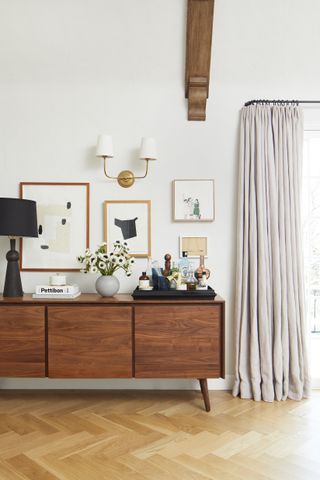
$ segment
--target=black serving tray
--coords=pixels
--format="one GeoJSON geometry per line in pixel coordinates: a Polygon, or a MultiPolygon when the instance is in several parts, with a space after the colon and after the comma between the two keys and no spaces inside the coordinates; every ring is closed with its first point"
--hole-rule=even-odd
{"type": "Polygon", "coordinates": [[[135,299],[189,299],[214,299],[216,295],[215,291],[208,285],[208,290],[156,290],[158,289],[150,290],[140,290],[137,286],[131,296],[135,299]]]}

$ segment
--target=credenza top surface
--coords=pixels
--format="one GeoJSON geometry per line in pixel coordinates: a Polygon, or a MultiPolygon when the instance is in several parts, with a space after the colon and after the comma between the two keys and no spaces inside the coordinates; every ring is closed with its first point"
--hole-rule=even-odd
{"type": "Polygon", "coordinates": [[[217,295],[214,300],[210,299],[161,299],[163,298],[155,299],[144,299],[134,300],[132,296],[128,294],[119,294],[112,297],[101,297],[100,295],[92,293],[84,293],[74,299],[50,299],[52,298],[36,299],[32,298],[32,294],[26,294],[22,297],[4,297],[0,294],[0,304],[6,305],[10,304],[17,305],[29,305],[27,304],[40,305],[42,304],[47,305],[64,304],[77,305],[85,304],[96,305],[128,305],[155,304],[199,304],[203,305],[210,304],[219,304],[224,303],[223,298],[217,295]]]}

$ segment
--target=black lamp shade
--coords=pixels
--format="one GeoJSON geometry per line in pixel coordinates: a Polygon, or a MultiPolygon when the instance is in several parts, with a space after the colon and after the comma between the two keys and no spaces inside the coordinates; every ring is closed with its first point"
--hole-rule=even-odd
{"type": "Polygon", "coordinates": [[[21,237],[38,237],[36,202],[31,200],[12,198],[0,198],[0,235],[4,236],[21,237]]]}

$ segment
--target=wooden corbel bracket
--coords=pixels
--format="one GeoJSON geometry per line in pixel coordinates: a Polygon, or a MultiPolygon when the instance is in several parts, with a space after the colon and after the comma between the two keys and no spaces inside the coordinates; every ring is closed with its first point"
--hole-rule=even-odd
{"type": "Polygon", "coordinates": [[[188,101],[188,120],[196,120],[204,121],[206,118],[206,101],[208,97],[209,90],[210,72],[211,49],[214,5],[214,0],[188,0],[187,31],[186,68],[185,94],[188,101]]]}

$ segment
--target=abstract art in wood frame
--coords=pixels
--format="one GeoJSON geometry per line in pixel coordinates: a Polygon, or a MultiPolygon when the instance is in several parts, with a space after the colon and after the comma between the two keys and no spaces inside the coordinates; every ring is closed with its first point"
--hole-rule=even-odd
{"type": "Polygon", "coordinates": [[[122,242],[127,242],[130,249],[130,254],[136,257],[147,257],[151,255],[151,200],[106,200],[104,203],[104,238],[107,243],[108,250],[112,250],[114,242],[118,240],[122,242]]]}
{"type": "Polygon", "coordinates": [[[62,183],[40,182],[20,182],[20,198],[36,200],[37,204],[39,238],[24,238],[20,244],[20,267],[22,271],[79,271],[80,268],[76,257],[89,247],[89,222],[90,200],[90,183],[62,183]]]}
{"type": "Polygon", "coordinates": [[[179,247],[179,256],[182,257],[182,251],[188,251],[188,257],[193,258],[197,258],[202,255],[208,258],[208,237],[202,236],[186,236],[182,235],[184,236],[180,236],[179,247]]]}
{"type": "Polygon", "coordinates": [[[173,181],[173,220],[177,222],[213,222],[215,217],[214,192],[214,179],[180,179],[173,181]]]}

